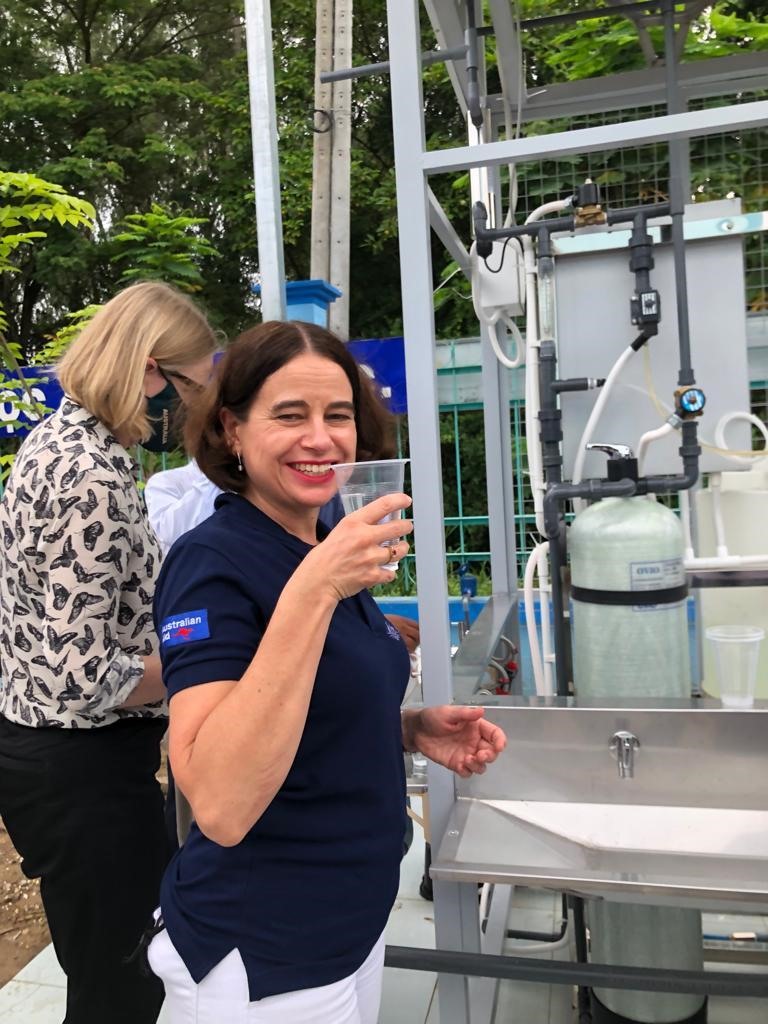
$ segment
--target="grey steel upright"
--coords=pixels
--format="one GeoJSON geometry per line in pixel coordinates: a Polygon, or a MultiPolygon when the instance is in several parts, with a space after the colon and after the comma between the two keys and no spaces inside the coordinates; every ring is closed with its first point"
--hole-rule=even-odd
{"type": "MultiPolygon", "coordinates": [[[[409,389],[409,432],[417,542],[416,565],[418,579],[424,701],[428,704],[450,703],[452,699],[449,623],[446,614],[447,591],[434,323],[432,299],[433,280],[430,247],[430,215],[422,164],[425,143],[422,107],[420,40],[417,4],[388,0],[389,44],[393,109],[406,370],[409,389]]],[[[434,882],[436,936],[441,948],[480,951],[476,886],[434,882]]],[[[450,772],[429,764],[431,831],[434,842],[439,842],[455,799],[454,782],[450,772]]],[[[468,988],[465,978],[445,975],[439,980],[440,1024],[469,1024],[468,988]]]]}
{"type": "MultiPolygon", "coordinates": [[[[463,257],[465,248],[429,191],[429,175],[593,151],[628,148],[652,141],[680,140],[768,122],[768,102],[761,101],[732,106],[671,113],[663,116],[518,139],[513,138],[426,152],[423,116],[420,11],[418,0],[388,0],[389,40],[405,344],[414,504],[416,512],[417,561],[425,702],[432,704],[452,701],[455,696],[445,603],[447,598],[433,308],[433,278],[430,251],[430,220],[449,251],[463,257]]],[[[486,335],[483,339],[483,388],[494,596],[514,605],[514,540],[509,525],[514,513],[511,490],[506,377],[491,356],[486,335]]],[[[436,942],[438,949],[480,950],[476,886],[434,881],[436,942]]],[[[468,1000],[468,984],[454,976],[439,976],[440,1024],[487,1023],[486,1008],[468,1000]]],[[[441,49],[452,50],[464,41],[463,4],[452,0],[424,0],[441,49]]],[[[454,781],[445,771],[430,767],[429,781],[433,846],[440,844],[455,797],[454,781]]],[[[656,72],[626,78],[625,106],[631,106],[633,88],[639,98],[658,88],[656,72]]],[[[557,87],[576,113],[579,106],[595,109],[592,97],[583,94],[583,82],[557,87]]],[[[464,64],[458,59],[447,65],[460,107],[466,111],[464,64]]],[[[732,85],[724,86],[712,60],[705,85],[694,84],[708,96],[734,90],[732,85]]],[[[739,64],[738,72],[753,82],[765,80],[765,67],[758,55],[739,64]]],[[[499,30],[511,35],[508,16],[496,26],[499,53],[512,51],[509,38],[498,38],[499,30]]],[[[526,106],[520,113],[521,121],[533,117],[536,98],[527,97],[524,87],[519,90],[526,106]]],[[[505,70],[502,80],[515,81],[514,68],[505,70]]],[[[492,115],[500,109],[493,98],[486,100],[492,115]]],[[[489,10],[498,16],[499,4],[491,3],[489,10]]]]}
{"type": "Polygon", "coordinates": [[[284,258],[280,190],[272,41],[272,30],[270,0],[245,0],[244,6],[246,31],[250,108],[255,193],[262,314],[264,320],[284,320],[286,315],[284,258]]]}

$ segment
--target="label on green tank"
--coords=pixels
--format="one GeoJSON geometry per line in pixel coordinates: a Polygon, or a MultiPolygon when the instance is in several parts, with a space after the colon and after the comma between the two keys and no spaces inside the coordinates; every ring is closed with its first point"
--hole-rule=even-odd
{"type": "MultiPolygon", "coordinates": [[[[677,557],[670,559],[630,562],[630,589],[636,591],[664,590],[683,585],[685,581],[685,575],[682,558],[677,557]]],[[[652,611],[659,607],[667,608],[672,607],[668,604],[661,606],[652,605],[638,606],[633,610],[642,611],[652,611]]]]}
{"type": "Polygon", "coordinates": [[[630,562],[630,590],[644,590],[665,589],[682,585],[685,581],[685,577],[682,559],[678,557],[669,559],[649,561],[630,562]]]}

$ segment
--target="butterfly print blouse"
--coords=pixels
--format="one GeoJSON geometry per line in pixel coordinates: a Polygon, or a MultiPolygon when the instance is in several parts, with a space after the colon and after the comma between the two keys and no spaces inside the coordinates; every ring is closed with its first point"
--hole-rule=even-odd
{"type": "Polygon", "coordinates": [[[167,713],[163,703],[121,710],[121,706],[143,675],[142,656],[157,653],[157,642],[152,623],[152,599],[160,556],[158,544],[147,523],[143,503],[136,486],[134,461],[101,422],[67,397],[61,407],[30,433],[16,458],[0,508],[0,714],[18,724],[35,727],[93,728],[127,717],[160,717],[167,713]]]}

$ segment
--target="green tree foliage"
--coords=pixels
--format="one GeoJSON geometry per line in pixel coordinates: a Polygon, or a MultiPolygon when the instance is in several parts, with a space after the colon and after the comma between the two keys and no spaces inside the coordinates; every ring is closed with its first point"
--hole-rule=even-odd
{"type": "MultiPolygon", "coordinates": [[[[114,227],[128,217],[147,214],[154,204],[206,220],[198,235],[211,248],[197,264],[205,283],[199,296],[216,324],[232,334],[253,320],[249,283],[258,270],[246,60],[241,0],[224,0],[212,6],[203,0],[86,0],[75,5],[58,0],[5,0],[0,23],[0,168],[29,171],[59,182],[68,192],[90,198],[98,211],[95,235],[88,240],[52,233],[25,261],[15,282],[4,282],[2,295],[9,311],[9,335],[36,347],[62,324],[67,313],[108,297],[118,288],[122,266],[112,263],[114,227]]],[[[351,332],[359,336],[392,334],[400,328],[400,292],[389,82],[385,77],[359,80],[353,90],[351,332]]],[[[290,279],[309,277],[314,91],[315,4],[310,0],[274,0],[272,7],[286,268],[290,279]]],[[[355,0],[352,63],[370,63],[388,59],[384,0],[355,0]]],[[[428,72],[425,97],[438,139],[464,130],[444,68],[428,72]]],[[[468,225],[467,197],[445,181],[435,186],[447,208],[468,225]]],[[[437,268],[448,261],[435,241],[437,268]]]]}
{"type": "MultiPolygon", "coordinates": [[[[0,171],[0,282],[20,274],[20,266],[30,258],[30,253],[47,239],[51,225],[63,229],[89,229],[93,226],[94,209],[88,202],[68,194],[62,187],[31,174],[0,171]]],[[[39,414],[44,410],[33,394],[32,386],[37,382],[21,373],[20,368],[27,355],[18,341],[8,340],[5,335],[8,324],[3,305],[0,299],[0,383],[7,384],[7,370],[15,377],[16,385],[10,384],[5,390],[5,399],[12,402],[18,412],[39,414]]],[[[4,473],[8,468],[2,462],[4,473]]]]}
{"type": "MultiPolygon", "coordinates": [[[[147,213],[155,202],[167,209],[184,210],[194,204],[194,214],[211,222],[206,241],[216,249],[217,237],[226,233],[232,238],[224,257],[205,256],[209,268],[215,260],[217,273],[208,304],[221,310],[239,308],[247,293],[238,245],[243,243],[222,203],[217,172],[219,153],[229,147],[230,132],[220,133],[212,122],[231,83],[233,64],[243,62],[239,4],[224,1],[212,8],[201,0],[86,0],[76,5],[50,0],[8,0],[0,19],[0,167],[27,170],[57,181],[70,192],[92,198],[98,215],[94,239],[77,241],[54,234],[26,260],[16,281],[4,284],[10,335],[36,346],[60,324],[65,313],[105,299],[117,289],[122,266],[112,264],[112,227],[127,216],[147,213]]],[[[234,188],[244,193],[243,206],[247,206],[248,166],[246,162],[234,188]]],[[[247,109],[230,113],[234,122],[247,122],[247,109]]]]}
{"type": "MultiPolygon", "coordinates": [[[[92,227],[95,214],[94,208],[90,203],[69,194],[62,187],[31,174],[0,171],[0,275],[21,273],[20,264],[31,246],[48,237],[48,231],[40,229],[55,224],[61,227],[92,227]]],[[[0,331],[7,327],[2,306],[0,302],[0,331]]]]}
{"type": "Polygon", "coordinates": [[[114,261],[125,266],[121,274],[121,280],[128,283],[138,280],[160,280],[174,285],[181,290],[192,293],[200,291],[203,285],[203,278],[199,265],[202,258],[219,256],[218,252],[194,230],[207,223],[206,218],[197,218],[186,215],[172,215],[156,204],[152,204],[150,213],[129,214],[117,226],[123,229],[112,236],[115,249],[114,261]]]}
{"type": "MultiPolygon", "coordinates": [[[[216,324],[232,334],[254,319],[249,283],[258,271],[242,0],[80,0],[5,0],[0,13],[0,169],[29,172],[60,183],[67,192],[93,201],[97,224],[92,239],[52,225],[47,238],[26,253],[16,276],[3,279],[0,295],[8,311],[8,336],[36,348],[64,322],[65,314],[113,295],[126,264],[114,264],[113,236],[126,217],[152,216],[153,205],[204,220],[193,233],[207,248],[194,261],[204,282],[198,295],[216,324]]],[[[382,76],[357,80],[353,86],[351,333],[358,336],[393,334],[400,329],[400,291],[389,78],[382,76]]],[[[311,181],[314,110],[314,0],[273,0],[274,50],[287,276],[298,280],[309,275],[311,181]]],[[[644,66],[635,30],[629,21],[612,17],[524,32],[528,88],[644,66]]],[[[766,46],[765,3],[731,0],[702,13],[688,38],[686,60],[766,46]]],[[[521,201],[530,205],[566,192],[589,172],[609,188],[625,188],[628,170],[620,157],[593,156],[519,167],[521,201]]],[[[427,143],[432,148],[465,139],[466,129],[444,65],[433,65],[424,72],[427,143]]],[[[351,63],[374,63],[388,58],[385,0],[355,0],[351,63]]],[[[476,330],[466,284],[459,275],[439,289],[438,330],[443,337],[476,330]]],[[[459,231],[470,241],[467,179],[437,176],[430,184],[459,231]]],[[[719,193],[734,160],[717,159],[697,183],[702,199],[719,193]]],[[[570,6],[561,0],[523,0],[522,17],[536,17],[570,6]]],[[[449,258],[434,237],[435,286],[451,272],[449,258]]],[[[555,130],[563,124],[524,124],[525,134],[555,130]]],[[[643,197],[652,198],[662,179],[640,183],[643,197]]],[[[494,72],[493,39],[485,40],[491,76],[494,72]]],[[[425,21],[423,50],[437,45],[425,21]]]]}

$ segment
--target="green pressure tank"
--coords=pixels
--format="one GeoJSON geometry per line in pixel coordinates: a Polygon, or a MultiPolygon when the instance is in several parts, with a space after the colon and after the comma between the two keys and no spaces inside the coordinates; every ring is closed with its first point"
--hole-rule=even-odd
{"type": "MultiPolygon", "coordinates": [[[[588,507],[576,517],[569,531],[572,593],[573,668],[575,692],[579,698],[654,697],[687,698],[691,692],[682,531],[676,515],[650,497],[607,498],[588,507]]],[[[701,914],[693,910],[591,900],[587,905],[591,960],[596,963],[688,970],[703,970],[701,914]]],[[[707,1000],[701,995],[657,993],[596,989],[592,992],[594,1023],[705,1024],[707,1000]]],[[[636,462],[630,458],[614,458],[609,464],[609,479],[636,474],[636,462]]],[[[626,789],[626,803],[632,803],[632,778],[616,782],[626,789]]],[[[635,771],[642,771],[642,757],[638,757],[635,771]]],[[[606,757],[606,771],[616,769],[606,757]]]]}

